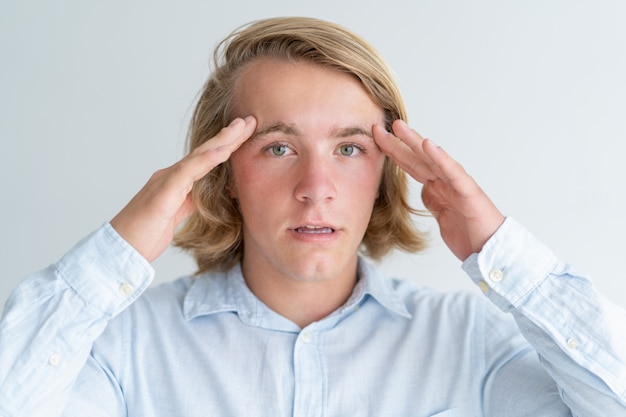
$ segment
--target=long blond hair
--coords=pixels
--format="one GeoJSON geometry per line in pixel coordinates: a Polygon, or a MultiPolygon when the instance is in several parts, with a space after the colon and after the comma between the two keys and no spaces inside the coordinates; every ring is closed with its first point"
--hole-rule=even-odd
{"type": "MultiPolygon", "coordinates": [[[[233,32],[220,43],[214,53],[214,69],[203,89],[192,117],[188,139],[189,152],[216,135],[232,119],[234,87],[243,66],[258,57],[291,60],[308,60],[331,69],[351,74],[358,78],[373,100],[384,110],[386,127],[390,131],[392,122],[397,119],[406,120],[406,113],[402,97],[387,65],[374,48],[359,36],[338,25],[317,19],[300,17],[296,18],[272,18],[251,23],[233,32]]],[[[192,190],[192,197],[197,209],[175,236],[175,245],[191,252],[196,260],[199,272],[215,269],[226,269],[241,259],[243,252],[242,217],[228,190],[232,174],[230,164],[226,162],[217,167],[201,180],[197,181],[192,190]]],[[[417,229],[411,216],[422,213],[408,204],[408,187],[406,174],[390,159],[386,157],[379,196],[375,202],[372,215],[362,242],[362,253],[377,260],[396,247],[409,252],[417,252],[425,248],[425,235],[417,229]]]]}

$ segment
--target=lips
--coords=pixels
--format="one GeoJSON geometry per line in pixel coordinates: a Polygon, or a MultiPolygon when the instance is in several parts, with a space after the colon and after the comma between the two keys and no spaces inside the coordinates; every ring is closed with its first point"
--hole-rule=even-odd
{"type": "Polygon", "coordinates": [[[297,227],[293,229],[295,232],[305,234],[328,234],[333,233],[335,229],[331,228],[333,227],[323,226],[309,225],[305,225],[303,226],[297,227]]]}

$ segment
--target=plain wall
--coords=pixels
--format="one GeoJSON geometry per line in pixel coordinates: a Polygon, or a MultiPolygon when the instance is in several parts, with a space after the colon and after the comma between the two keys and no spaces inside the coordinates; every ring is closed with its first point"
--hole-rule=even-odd
{"type": "MultiPolygon", "coordinates": [[[[505,213],[518,219],[563,258],[589,273],[604,295],[626,307],[626,277],[622,268],[626,224],[624,191],[626,143],[626,24],[626,2],[553,0],[541,1],[336,1],[297,2],[284,0],[211,2],[207,1],[32,1],[4,0],[0,5],[0,177],[2,231],[0,305],[22,277],[55,261],[78,240],[110,219],[133,196],[155,170],[171,164],[182,156],[187,125],[196,94],[209,73],[208,59],[216,43],[234,28],[251,20],[280,15],[306,15],[335,21],[361,34],[378,48],[394,69],[406,99],[412,126],[438,143],[464,165],[505,213]]],[[[382,265],[390,273],[445,290],[474,289],[440,239],[433,219],[416,219],[432,232],[431,249],[419,255],[395,254],[382,265]]],[[[193,271],[193,261],[173,249],[155,262],[158,283],[193,271]]],[[[413,183],[413,202],[419,206],[419,184],[413,183]]]]}

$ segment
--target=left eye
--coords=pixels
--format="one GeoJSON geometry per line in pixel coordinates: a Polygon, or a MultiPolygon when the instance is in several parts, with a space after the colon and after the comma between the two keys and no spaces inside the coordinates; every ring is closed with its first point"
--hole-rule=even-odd
{"type": "Polygon", "coordinates": [[[350,156],[354,154],[356,150],[356,148],[352,145],[341,145],[339,149],[340,153],[344,156],[350,156]]]}
{"type": "Polygon", "coordinates": [[[278,144],[277,145],[273,145],[270,149],[273,155],[278,156],[284,156],[287,152],[287,147],[284,145],[278,144]]]}

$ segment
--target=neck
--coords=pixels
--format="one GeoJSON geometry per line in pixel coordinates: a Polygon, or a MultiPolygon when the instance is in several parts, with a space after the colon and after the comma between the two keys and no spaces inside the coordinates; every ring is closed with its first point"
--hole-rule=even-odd
{"type": "Polygon", "coordinates": [[[292,321],[302,328],[329,315],[345,303],[352,293],[357,280],[356,263],[351,269],[350,273],[330,279],[321,281],[300,281],[291,277],[274,274],[261,274],[248,267],[244,259],[242,266],[244,278],[250,290],[266,305],[275,312],[292,321]]]}

